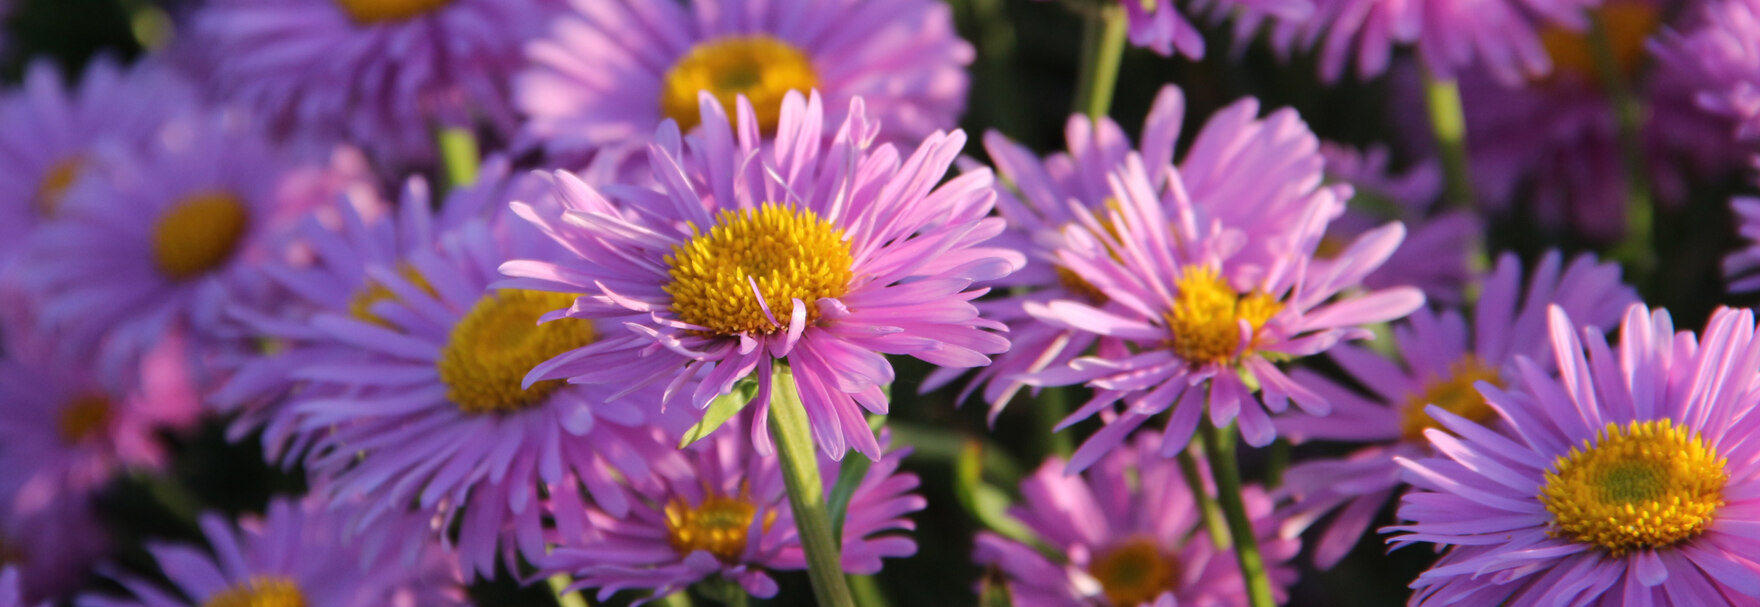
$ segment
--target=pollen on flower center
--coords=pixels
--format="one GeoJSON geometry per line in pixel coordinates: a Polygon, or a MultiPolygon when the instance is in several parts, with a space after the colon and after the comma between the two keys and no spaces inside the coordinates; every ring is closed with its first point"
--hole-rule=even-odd
{"type": "Polygon", "coordinates": [[[32,198],[33,207],[41,217],[48,218],[56,216],[67,192],[79,176],[84,162],[80,157],[75,156],[63,160],[52,165],[36,188],[32,198]]]}
{"type": "Polygon", "coordinates": [[[811,211],[767,202],[761,208],[723,211],[708,234],[698,232],[688,241],[675,247],[666,260],[671,281],[664,289],[673,298],[671,309],[685,322],[703,327],[716,334],[772,333],[786,328],[793,311],[793,300],[804,302],[808,324],[818,319],[818,299],[844,296],[852,276],[853,256],[842,231],[811,211]]]}
{"type": "MultiPolygon", "coordinates": [[[[694,508],[681,498],[673,498],[664,508],[669,543],[681,557],[699,550],[707,551],[725,563],[737,563],[744,553],[748,539],[748,534],[758,509],[747,497],[743,488],[739,497],[710,495],[694,508]]],[[[779,513],[773,509],[766,512],[760,532],[767,532],[779,513]]]]}
{"type": "Polygon", "coordinates": [[[700,122],[698,91],[708,91],[718,99],[729,116],[735,115],[737,96],[744,95],[750,100],[762,132],[773,133],[779,123],[782,99],[790,89],[804,94],[818,86],[818,76],[810,60],[804,52],[786,42],[767,35],[718,37],[698,44],[677,61],[664,76],[661,103],[662,114],[677,121],[681,129],[688,130],[700,122]]]}
{"type": "Polygon", "coordinates": [[[1153,602],[1161,593],[1179,590],[1181,571],[1180,563],[1174,558],[1162,552],[1155,542],[1147,537],[1135,537],[1098,555],[1088,567],[1088,573],[1098,581],[1109,603],[1116,607],[1126,607],[1153,602]]]}
{"type": "Polygon", "coordinates": [[[335,0],[338,6],[358,25],[372,25],[386,22],[406,20],[439,10],[455,0],[335,0]]]}
{"type": "Polygon", "coordinates": [[[1175,285],[1177,293],[1171,310],[1163,315],[1171,334],[1170,347],[1180,357],[1193,363],[1219,363],[1235,359],[1237,354],[1251,349],[1260,329],[1283,308],[1283,304],[1270,295],[1257,292],[1241,295],[1220,278],[1215,270],[1207,267],[1192,267],[1185,270],[1175,285]],[[1241,344],[1240,324],[1244,320],[1251,329],[1248,344],[1241,344]]]}
{"type": "Polygon", "coordinates": [[[207,192],[191,196],[180,201],[159,217],[152,232],[153,259],[160,272],[172,280],[182,280],[199,276],[223,266],[234,255],[248,230],[250,219],[249,210],[237,196],[225,192],[207,192]]]}
{"type": "MultiPolygon", "coordinates": [[[[1658,8],[1645,1],[1632,0],[1609,2],[1596,11],[1607,33],[1609,46],[1615,63],[1626,78],[1635,77],[1642,65],[1646,51],[1645,43],[1661,26],[1661,17],[1658,8]]],[[[1600,81],[1600,73],[1597,68],[1594,47],[1588,31],[1576,31],[1554,26],[1541,31],[1541,42],[1554,64],[1554,73],[1570,73],[1600,81]]]]}
{"type": "Polygon", "coordinates": [[[1424,429],[1442,427],[1424,411],[1427,405],[1434,405],[1474,422],[1485,422],[1494,417],[1495,412],[1475,387],[1476,382],[1483,381],[1499,387],[1503,385],[1496,369],[1488,366],[1476,356],[1468,355],[1452,364],[1445,376],[1430,378],[1419,392],[1409,395],[1401,408],[1402,439],[1421,444],[1425,442],[1424,429]]]}
{"type": "Polygon", "coordinates": [[[70,445],[77,444],[108,426],[113,416],[113,407],[110,399],[98,394],[84,394],[73,399],[61,407],[57,420],[58,433],[65,443],[70,445]]]}
{"type": "Polygon", "coordinates": [[[537,322],[543,314],[571,306],[575,296],[566,294],[519,290],[505,290],[483,296],[454,328],[442,352],[438,367],[440,377],[447,388],[447,398],[468,414],[516,412],[538,404],[565,383],[562,379],[539,382],[526,389],[521,388],[524,377],[535,366],[557,355],[591,344],[596,335],[590,322],[582,319],[564,318],[541,324],[537,322]]]}
{"type": "MultiPolygon", "coordinates": [[[[386,327],[391,326],[388,322],[372,313],[371,308],[382,301],[395,300],[396,296],[390,289],[376,281],[370,279],[348,300],[348,311],[351,316],[362,321],[386,327]]],[[[437,292],[418,271],[408,264],[400,264],[397,271],[403,278],[432,296],[437,296],[437,292]]]]}
{"type": "Polygon", "coordinates": [[[1632,549],[1663,548],[1697,536],[1710,526],[1716,510],[1724,504],[1722,493],[1728,479],[1724,459],[1689,430],[1666,419],[1631,423],[1625,427],[1610,422],[1599,434],[1593,445],[1585,439],[1581,449],[1573,447],[1568,455],[1557,458],[1537,496],[1554,518],[1549,532],[1554,536],[1599,546],[1618,556],[1632,549]]]}
{"type": "Polygon", "coordinates": [[[278,576],[257,576],[242,584],[233,586],[213,596],[203,603],[203,607],[307,607],[307,601],[302,591],[291,579],[278,576]]]}

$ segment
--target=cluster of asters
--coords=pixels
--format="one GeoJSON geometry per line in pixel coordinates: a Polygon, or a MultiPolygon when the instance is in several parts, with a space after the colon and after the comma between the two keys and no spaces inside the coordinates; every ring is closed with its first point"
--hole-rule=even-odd
{"type": "MultiPolygon", "coordinates": [[[[1061,151],[1043,153],[991,131],[973,146],[959,129],[976,51],[955,32],[954,7],[935,0],[208,0],[177,5],[168,42],[130,63],[104,55],[75,70],[34,59],[0,104],[0,605],[268,607],[468,606],[471,585],[492,580],[633,602],[694,594],[736,604],[781,593],[778,573],[809,568],[771,423],[774,406],[801,407],[834,511],[843,574],[871,574],[918,551],[911,516],[928,506],[885,415],[920,387],[987,402],[992,423],[1007,405],[1050,407],[1048,393],[1085,395],[1052,429],[1083,440],[1004,492],[1018,499],[969,541],[990,595],[1024,606],[1247,605],[1255,579],[1282,603],[1302,573],[1329,569],[1365,540],[1434,545],[1441,558],[1411,583],[1413,604],[1714,604],[1760,602],[1760,345],[1752,311],[1719,308],[1698,335],[1643,304],[1617,264],[1556,251],[1486,254],[1487,218],[1526,213],[1547,228],[1611,242],[1625,233],[1626,172],[1664,204],[1687,204],[1693,184],[1750,170],[1760,127],[1760,3],[1753,0],[1070,0],[1076,11],[1117,15],[1129,41],[1158,54],[1201,58],[1207,30],[1232,29],[1236,44],[1315,58],[1321,82],[1385,77],[1393,104],[1417,109],[1439,79],[1459,86],[1476,196],[1446,206],[1439,160],[1395,164],[1389,147],[1324,143],[1295,111],[1244,98],[1195,118],[1180,87],[1162,86],[1135,138],[1107,117],[1071,116],[1061,151]],[[206,423],[306,481],[305,494],[276,496],[256,514],[191,513],[185,540],[151,538],[133,559],[103,513],[119,478],[175,489],[174,450],[206,423]],[[1349,444],[1243,488],[1222,482],[1217,446],[1238,440],[1256,449],[1280,442],[1349,444]],[[1219,500],[1243,509],[1232,537],[1209,516],[1219,500]],[[901,382],[899,356],[933,368],[901,382]]],[[[1760,289],[1760,198],[1730,202],[1753,246],[1725,259],[1731,291],[1760,289]]],[[[1414,122],[1389,146],[1430,150],[1429,126],[1414,122]]]]}

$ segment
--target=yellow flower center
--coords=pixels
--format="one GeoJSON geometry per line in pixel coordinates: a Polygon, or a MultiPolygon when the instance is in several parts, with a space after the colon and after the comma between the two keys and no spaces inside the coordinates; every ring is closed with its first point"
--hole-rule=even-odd
{"type": "Polygon", "coordinates": [[[184,280],[210,272],[225,264],[234,254],[249,228],[249,210],[242,201],[232,194],[223,192],[207,192],[188,197],[175,205],[158,219],[152,234],[153,258],[159,270],[171,280],[184,280]]]}
{"type": "Polygon", "coordinates": [[[387,22],[407,20],[438,10],[452,3],[455,0],[335,0],[338,6],[358,25],[366,26],[387,22]]]}
{"type": "Polygon", "coordinates": [[[1181,569],[1177,559],[1163,553],[1152,539],[1138,536],[1100,554],[1088,567],[1088,573],[1101,583],[1103,592],[1113,607],[1133,607],[1140,604],[1152,603],[1160,594],[1179,590],[1181,569]]]}
{"type": "Polygon", "coordinates": [[[85,394],[75,398],[63,406],[57,418],[57,429],[64,442],[70,445],[77,444],[107,427],[113,417],[113,408],[109,399],[99,394],[85,394]]]}
{"type": "Polygon", "coordinates": [[[305,596],[296,584],[288,578],[277,576],[256,576],[243,584],[234,586],[214,595],[203,603],[203,607],[307,607],[307,602],[305,596]]]}
{"type": "Polygon", "coordinates": [[[80,157],[76,156],[62,160],[51,166],[39,184],[32,198],[33,206],[41,217],[48,218],[56,216],[67,192],[79,176],[84,162],[80,157]]]}
{"type": "Polygon", "coordinates": [[[661,94],[661,109],[664,116],[674,119],[682,129],[688,131],[700,122],[698,91],[707,90],[716,97],[729,116],[735,115],[737,97],[744,94],[752,105],[762,132],[774,133],[780,117],[782,100],[788,91],[793,90],[805,94],[817,86],[818,76],[806,54],[788,43],[773,37],[760,35],[730,36],[702,42],[688,52],[666,73],[661,94]]]}
{"type": "Polygon", "coordinates": [[[671,281],[664,290],[673,297],[672,309],[683,321],[706,328],[714,334],[771,333],[786,328],[793,311],[793,300],[804,302],[808,324],[818,319],[817,300],[845,295],[852,276],[853,257],[842,231],[810,211],[767,202],[757,210],[722,211],[714,227],[704,235],[693,225],[693,238],[675,247],[667,259],[671,281]],[[773,324],[763,311],[767,308],[777,320],[773,324]],[[755,282],[762,306],[752,287],[755,282]]]}
{"type": "Polygon", "coordinates": [[[1268,294],[1257,292],[1241,295],[1220,278],[1216,270],[1205,267],[1189,267],[1174,284],[1177,291],[1172,309],[1163,315],[1172,335],[1170,346],[1178,356],[1193,363],[1218,363],[1233,360],[1238,352],[1251,351],[1253,339],[1243,346],[1240,342],[1239,321],[1246,321],[1252,329],[1252,337],[1256,339],[1258,331],[1283,308],[1283,304],[1268,294]]]}
{"type": "Polygon", "coordinates": [[[1503,385],[1496,369],[1488,366],[1476,356],[1468,355],[1451,365],[1446,375],[1430,378],[1421,391],[1409,395],[1401,408],[1402,439],[1425,445],[1424,429],[1442,426],[1425,412],[1426,406],[1432,404],[1474,422],[1483,423],[1493,418],[1495,412],[1475,387],[1476,382],[1483,381],[1499,387],[1503,385]]]}
{"type": "MultiPolygon", "coordinates": [[[[1658,9],[1647,2],[1639,1],[1609,2],[1598,10],[1600,20],[1605,27],[1612,56],[1621,73],[1628,79],[1636,76],[1644,61],[1646,40],[1661,27],[1661,19],[1658,9]]],[[[1553,62],[1555,73],[1570,73],[1599,80],[1594,47],[1588,31],[1579,32],[1557,27],[1549,27],[1541,32],[1542,44],[1553,62]]]]}
{"type": "MultiPolygon", "coordinates": [[[[369,279],[362,288],[352,295],[348,302],[348,309],[351,316],[362,321],[389,328],[389,323],[371,312],[373,306],[383,301],[396,299],[396,295],[388,288],[377,281],[369,279]]],[[[404,278],[430,295],[437,297],[437,293],[419,272],[407,264],[399,264],[398,273],[404,278]]]]}
{"type": "MultiPolygon", "coordinates": [[[[737,563],[746,549],[749,530],[756,516],[757,508],[747,497],[743,488],[739,497],[711,495],[693,508],[680,498],[673,498],[664,507],[669,543],[681,557],[699,550],[707,551],[725,563],[737,563]]],[[[762,524],[762,531],[767,532],[776,520],[778,512],[773,509],[768,511],[762,524]]]]}
{"type": "Polygon", "coordinates": [[[1711,523],[1716,510],[1724,504],[1722,492],[1728,479],[1723,458],[1685,427],[1676,427],[1669,419],[1630,423],[1626,428],[1609,422],[1592,446],[1586,439],[1581,450],[1573,447],[1569,455],[1557,458],[1537,496],[1554,518],[1550,533],[1554,536],[1597,545],[1619,556],[1630,550],[1668,547],[1701,534],[1711,523]]]}
{"type": "Polygon", "coordinates": [[[566,382],[562,380],[539,381],[527,389],[521,389],[523,378],[533,367],[557,355],[591,344],[596,335],[590,322],[582,319],[564,318],[541,324],[537,322],[544,313],[571,306],[574,295],[522,290],[504,290],[484,295],[454,328],[438,362],[439,377],[447,387],[447,397],[467,414],[516,412],[538,404],[566,382]]]}

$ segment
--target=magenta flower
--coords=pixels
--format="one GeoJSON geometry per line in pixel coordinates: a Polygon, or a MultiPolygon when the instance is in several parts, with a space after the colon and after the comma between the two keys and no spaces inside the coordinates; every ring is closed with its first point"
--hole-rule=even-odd
{"type": "Polygon", "coordinates": [[[1111,201],[1103,210],[1069,205],[1079,221],[1065,228],[1055,262],[1088,284],[1097,297],[1025,303],[1026,312],[1054,327],[1115,339],[1132,348],[1106,348],[1063,366],[1020,378],[1030,385],[1087,384],[1095,397],[1064,420],[1062,427],[1105,411],[1106,427],[1089,438],[1070,460],[1072,471],[1090,466],[1148,420],[1170,410],[1161,446],[1169,456],[1185,447],[1207,405],[1212,423],[1220,427],[1237,420],[1248,443],[1260,447],[1276,437],[1267,412],[1283,412],[1291,402],[1318,415],[1329,409],[1327,401],[1291,380],[1271,361],[1319,353],[1341,340],[1367,337],[1365,325],[1400,318],[1423,304],[1423,295],[1407,286],[1333,299],[1344,290],[1356,288],[1400,243],[1404,230],[1396,223],[1363,234],[1331,261],[1311,258],[1329,221],[1341,211],[1349,186],[1321,186],[1317,142],[1292,112],[1274,115],[1265,131],[1252,121],[1258,105],[1250,100],[1228,108],[1208,124],[1176,171],[1157,167],[1167,184],[1158,187],[1140,158],[1132,156],[1110,177],[1111,201]],[[1274,154],[1252,145],[1262,137],[1280,138],[1287,147],[1274,154]],[[1249,387],[1241,372],[1254,376],[1260,393],[1249,387]]]}
{"type": "MultiPolygon", "coordinates": [[[[296,501],[283,498],[272,501],[262,519],[243,520],[236,526],[214,513],[204,515],[200,523],[210,549],[174,544],[149,544],[148,550],[177,590],[171,592],[146,579],[123,575],[116,580],[134,596],[127,598],[93,595],[81,596],[79,607],[207,607],[304,605],[334,607],[445,607],[466,605],[457,563],[436,546],[421,552],[394,554],[381,551],[382,538],[347,534],[341,513],[329,512],[324,502],[311,499],[296,501]]],[[[399,533],[423,522],[399,521],[382,532],[399,533]]]]}
{"type": "MultiPolygon", "coordinates": [[[[1179,54],[1194,60],[1203,58],[1205,52],[1204,41],[1196,26],[1175,5],[1175,0],[1119,0],[1127,14],[1130,40],[1134,45],[1151,49],[1164,56],[1172,55],[1176,49],[1179,54]]],[[[1185,3],[1190,5],[1192,13],[1228,16],[1238,11],[1248,17],[1304,20],[1314,11],[1313,0],[1191,0],[1185,3]]]]}
{"type": "Polygon", "coordinates": [[[660,121],[671,118],[687,133],[699,124],[698,92],[712,92],[726,115],[736,114],[735,99],[742,94],[752,102],[758,127],[767,138],[777,134],[784,98],[790,90],[803,95],[816,90],[825,97],[826,118],[816,123],[828,137],[847,119],[843,111],[856,96],[864,100],[869,121],[883,140],[913,145],[936,131],[953,128],[963,107],[969,80],[963,68],[973,60],[974,50],[955,33],[950,6],[931,0],[862,1],[858,0],[699,0],[685,3],[615,0],[576,3],[574,12],[557,21],[549,35],[528,47],[532,67],[517,78],[516,91],[519,107],[529,118],[523,134],[553,153],[575,153],[616,146],[640,154],[660,121]]]}
{"type": "Polygon", "coordinates": [[[1317,254],[1322,257],[1341,248],[1343,243],[1393,218],[1406,224],[1409,233],[1399,247],[1381,267],[1363,279],[1366,287],[1378,289],[1407,284],[1422,289],[1431,304],[1460,302],[1463,288],[1472,278],[1471,259],[1473,245],[1483,227],[1470,213],[1458,210],[1434,211],[1442,195],[1442,176],[1440,164],[1432,159],[1415,164],[1399,175],[1390,171],[1388,150],[1381,145],[1359,150],[1323,142],[1320,151],[1325,160],[1328,178],[1354,186],[1355,194],[1345,212],[1330,224],[1317,254]]]}
{"type": "Polygon", "coordinates": [[[562,171],[556,174],[556,194],[565,211],[548,212],[515,203],[517,209],[572,253],[561,261],[519,260],[502,266],[509,286],[582,294],[574,305],[551,316],[602,320],[628,329],[543,363],[533,370],[526,383],[547,380],[625,386],[665,385],[664,406],[688,405],[699,410],[749,376],[756,380],[758,421],[751,428],[760,453],[771,453],[767,420],[773,364],[789,365],[820,449],[838,458],[850,447],[874,459],[882,453],[862,412],[885,414],[889,403],[882,389],[894,379],[886,354],[910,355],[940,366],[979,367],[1007,348],[1007,340],[989,331],[1002,325],[978,317],[971,282],[997,279],[1022,264],[1018,253],[978,245],[1003,231],[1003,219],[986,217],[994,202],[991,173],[981,169],[937,185],[965,143],[963,132],[932,134],[906,157],[890,144],[872,144],[878,132],[857,99],[831,141],[822,137],[823,99],[791,94],[784,100],[776,142],[761,141],[757,114],[748,103],[739,104],[737,137],[717,98],[702,95],[702,125],[686,139],[672,121],[663,122],[650,155],[656,189],[591,186],[562,171]]]}
{"type": "Polygon", "coordinates": [[[432,159],[434,125],[469,126],[483,122],[502,136],[511,135],[517,122],[511,100],[511,76],[522,63],[522,45],[561,9],[557,0],[415,0],[392,2],[365,0],[209,0],[193,12],[182,51],[220,96],[261,113],[279,137],[328,141],[340,138],[369,148],[399,163],[432,159]]]}
{"type": "MultiPolygon", "coordinates": [[[[588,526],[563,535],[561,545],[538,563],[542,574],[565,573],[574,576],[579,587],[598,588],[601,601],[623,589],[651,589],[657,598],[706,580],[724,580],[736,583],[747,593],[764,599],[774,596],[779,588],[767,571],[806,569],[806,561],[794,523],[777,457],[760,454],[738,432],[720,432],[656,463],[645,472],[651,480],[628,474],[630,481],[652,480],[624,485],[630,507],[622,513],[607,512],[599,504],[588,508],[588,526]]],[[[887,450],[869,469],[851,496],[841,538],[841,565],[848,574],[879,573],[883,558],[908,557],[916,552],[916,543],[903,533],[915,529],[905,515],[922,509],[927,501],[912,492],[919,484],[915,475],[897,471],[908,449],[887,450]]],[[[821,455],[819,464],[827,493],[839,474],[840,462],[821,455]]],[[[669,451],[677,439],[666,435],[655,436],[655,446],[669,451]]],[[[885,450],[890,439],[883,433],[880,442],[885,450]]],[[[736,427],[750,421],[731,421],[736,427]]]]}
{"type": "Polygon", "coordinates": [[[1633,305],[1620,326],[1620,344],[1611,348],[1598,329],[1581,329],[1556,305],[1549,313],[1549,330],[1559,375],[1555,379],[1536,364],[1522,362],[1520,383],[1507,390],[1483,381],[1477,385],[1508,432],[1497,432],[1438,406],[1427,410],[1441,425],[1424,432],[1439,456],[1398,460],[1414,490],[1403,497],[1393,543],[1431,542],[1450,551],[1414,582],[1414,602],[1464,604],[1705,605],[1751,604],[1760,598],[1760,545],[1751,539],[1760,517],[1755,499],[1760,459],[1754,377],[1760,368],[1760,342],[1755,341],[1753,312],[1722,309],[1713,314],[1701,339],[1690,332],[1676,333],[1667,312],[1633,305]]]}
{"type": "MultiPolygon", "coordinates": [[[[1637,302],[1635,291],[1619,282],[1620,268],[1613,263],[1597,264],[1591,256],[1579,256],[1563,269],[1560,255],[1553,251],[1542,258],[1523,286],[1523,270],[1515,254],[1504,254],[1485,283],[1469,324],[1461,313],[1421,310],[1393,329],[1399,363],[1365,348],[1342,344],[1328,353],[1354,382],[1369,389],[1365,395],[1310,370],[1297,370],[1291,376],[1335,405],[1327,416],[1290,415],[1277,419],[1278,431],[1300,441],[1322,440],[1366,444],[1345,458],[1308,460],[1294,465],[1285,475],[1287,491],[1296,499],[1288,518],[1292,532],[1298,532],[1330,513],[1337,512],[1313,548],[1318,567],[1330,568],[1359,542],[1376,515],[1402,487],[1396,457],[1418,458],[1432,453],[1423,431],[1438,426],[1424,411],[1431,404],[1474,421],[1489,422],[1494,413],[1474,387],[1478,381],[1507,386],[1522,375],[1521,360],[1541,358],[1547,346],[1543,324],[1546,306],[1558,305],[1587,327],[1610,328],[1627,305],[1637,302]]],[[[1549,360],[1535,368],[1549,371],[1549,360]]]]}
{"type": "Polygon", "coordinates": [[[1650,46],[1660,59],[1661,71],[1677,75],[1688,82],[1702,108],[1738,121],[1735,137],[1749,141],[1760,136],[1760,35],[1760,2],[1753,0],[1708,0],[1687,11],[1687,22],[1681,27],[1665,32],[1650,46]]]}
{"type": "MultiPolygon", "coordinates": [[[[1065,475],[1065,463],[1053,457],[1020,485],[1025,503],[1010,510],[1041,541],[1067,559],[1055,562],[1035,548],[990,532],[978,534],[974,559],[981,565],[997,567],[1007,579],[1013,603],[1022,607],[1134,607],[1140,605],[1245,605],[1245,588],[1235,554],[1215,548],[1200,520],[1199,509],[1175,461],[1159,455],[1152,440],[1137,440],[1134,445],[1116,450],[1081,475],[1065,475]]],[[[1287,601],[1286,589],[1298,575],[1291,562],[1301,548],[1298,539],[1280,537],[1272,499],[1257,486],[1247,486],[1242,494],[1277,602],[1287,601]]]]}

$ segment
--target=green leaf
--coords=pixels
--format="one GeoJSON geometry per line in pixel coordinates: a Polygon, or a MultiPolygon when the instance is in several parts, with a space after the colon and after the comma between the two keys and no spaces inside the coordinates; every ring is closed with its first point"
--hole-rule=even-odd
{"type": "Polygon", "coordinates": [[[866,476],[872,462],[866,456],[856,453],[846,455],[841,463],[841,469],[828,499],[828,509],[831,520],[833,536],[840,544],[848,506],[854,493],[866,476]]]}
{"type": "Polygon", "coordinates": [[[757,382],[748,377],[739,381],[729,393],[718,396],[712,401],[699,422],[686,431],[678,446],[680,450],[709,435],[742,410],[753,398],[757,390],[757,382]]]}

